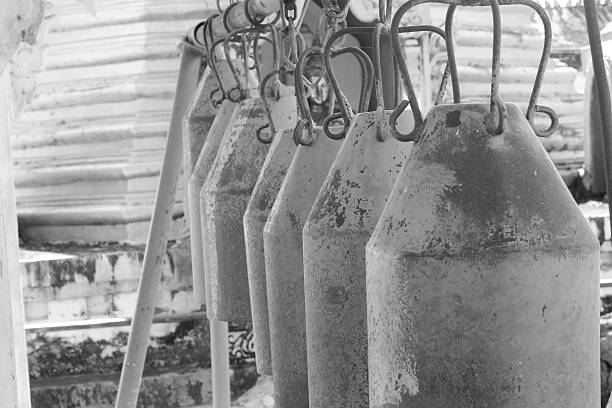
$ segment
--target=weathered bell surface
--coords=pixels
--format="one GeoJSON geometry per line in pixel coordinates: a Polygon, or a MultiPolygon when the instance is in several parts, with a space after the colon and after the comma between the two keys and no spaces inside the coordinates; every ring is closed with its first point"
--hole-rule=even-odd
{"type": "Polygon", "coordinates": [[[516,106],[509,103],[506,130],[498,136],[489,134],[485,125],[490,106],[471,104],[435,106],[428,115],[422,135],[403,168],[367,247],[367,280],[370,406],[375,408],[488,407],[543,407],[593,408],[599,405],[599,298],[599,244],[528,123],[516,106]]]}
{"type": "MultiPolygon", "coordinates": [[[[186,213],[189,219],[194,301],[195,305],[203,305],[206,301],[206,282],[203,251],[199,193],[217,153],[218,147],[237,104],[225,99],[218,107],[213,98],[222,99],[222,91],[216,76],[209,68],[205,70],[186,113],[183,122],[184,173],[187,180],[187,186],[186,190],[187,200],[186,213]]],[[[216,64],[216,72],[225,87],[232,83],[233,79],[228,62],[220,59],[216,64]]],[[[234,65],[240,66],[236,61],[234,65]]]]}
{"type": "Polygon", "coordinates": [[[357,114],[351,125],[344,142],[316,199],[303,231],[304,277],[309,388],[310,403],[312,407],[368,408],[368,369],[366,310],[366,260],[365,248],[399,172],[413,144],[400,142],[388,135],[383,142],[377,138],[377,112],[357,114]]]}
{"type": "Polygon", "coordinates": [[[245,213],[243,221],[244,227],[251,307],[256,354],[256,362],[258,373],[266,375],[272,374],[269,325],[263,235],[264,226],[297,147],[293,139],[293,128],[276,132],[245,213]]]}
{"type": "Polygon", "coordinates": [[[238,103],[222,141],[217,154],[201,191],[201,211],[207,247],[206,251],[210,292],[210,308],[207,312],[213,320],[239,322],[251,321],[251,315],[244,238],[243,217],[254,186],[270,145],[260,143],[256,137],[256,130],[267,123],[262,100],[255,97],[238,103]]]}
{"type": "Polygon", "coordinates": [[[320,128],[314,128],[318,138],[312,146],[299,146],[291,163],[264,228],[264,239],[265,259],[273,377],[274,399],[276,408],[308,408],[308,375],[307,370],[303,264],[302,247],[302,232],[303,226],[318,192],[342,143],[326,137],[320,128]]]}
{"type": "MultiPolygon", "coordinates": [[[[217,113],[218,107],[213,102],[211,95],[220,87],[216,77],[208,68],[204,72],[185,115],[183,122],[183,151],[185,175],[189,175],[192,173],[200,152],[217,113]]],[[[224,61],[219,61],[221,65],[228,64],[224,61]]]]}
{"type": "Polygon", "coordinates": [[[237,104],[225,99],[221,104],[206,137],[187,185],[190,220],[190,225],[201,227],[196,230],[192,227],[191,236],[191,250],[193,274],[193,289],[195,302],[199,305],[206,304],[207,312],[211,308],[207,274],[206,253],[207,248],[203,243],[206,238],[202,225],[200,192],[215,159],[220,145],[232,117],[237,104]]]}

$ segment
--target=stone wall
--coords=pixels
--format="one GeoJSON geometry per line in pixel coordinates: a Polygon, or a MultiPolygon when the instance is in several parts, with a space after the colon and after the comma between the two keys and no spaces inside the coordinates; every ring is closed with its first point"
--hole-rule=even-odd
{"type": "MultiPolygon", "coordinates": [[[[38,326],[42,323],[64,322],[115,317],[129,317],[133,315],[136,302],[138,284],[142,268],[144,250],[142,246],[111,245],[94,248],[90,247],[60,247],[56,246],[44,248],[55,252],[22,250],[20,265],[26,319],[28,324],[38,326]]],[[[193,304],[191,284],[191,270],[188,241],[178,241],[170,244],[165,254],[162,271],[162,281],[155,313],[188,313],[199,308],[193,304]]],[[[89,337],[96,339],[107,339],[120,332],[126,332],[128,327],[64,331],[60,333],[63,337],[77,341],[89,337]]],[[[175,328],[177,324],[155,324],[152,335],[166,335],[175,328]]]]}

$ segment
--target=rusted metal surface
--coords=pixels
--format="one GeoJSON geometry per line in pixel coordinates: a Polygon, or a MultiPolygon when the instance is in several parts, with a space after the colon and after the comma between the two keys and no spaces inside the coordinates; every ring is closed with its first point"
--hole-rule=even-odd
{"type": "Polygon", "coordinates": [[[245,236],[251,307],[255,337],[257,372],[266,375],[272,375],[272,369],[266,283],[266,275],[263,236],[264,226],[291,161],[297,148],[292,138],[293,129],[277,132],[270,146],[270,151],[264,164],[244,217],[245,236]]]}
{"type": "Polygon", "coordinates": [[[291,136],[296,119],[295,97],[292,92],[287,92],[287,96],[282,97],[277,101],[272,102],[270,111],[273,127],[287,130],[279,130],[275,134],[250,199],[243,219],[252,320],[255,337],[256,357],[257,368],[259,373],[267,375],[272,375],[267,295],[263,235],[264,226],[291,161],[297,148],[291,136]]]}
{"type": "Polygon", "coordinates": [[[216,77],[209,69],[206,69],[197,87],[193,98],[185,115],[183,122],[183,167],[186,175],[191,175],[199,156],[200,152],[217,113],[219,107],[212,103],[211,96],[219,87],[216,77]]]}
{"type": "Polygon", "coordinates": [[[183,136],[185,145],[184,150],[184,166],[187,177],[187,197],[191,242],[192,269],[194,297],[196,305],[206,304],[209,311],[210,307],[206,290],[205,246],[203,245],[202,224],[200,209],[200,192],[216,156],[220,144],[234,111],[236,104],[228,100],[221,100],[219,96],[224,88],[233,81],[227,60],[219,60],[214,63],[214,69],[206,69],[185,118],[183,136]]]}
{"type": "Polygon", "coordinates": [[[598,312],[599,244],[519,108],[509,103],[506,130],[498,136],[491,135],[484,124],[489,114],[489,105],[457,104],[435,107],[428,115],[423,133],[401,173],[367,248],[367,282],[370,386],[370,406],[375,408],[451,406],[456,407],[493,406],[497,407],[540,406],[596,407],[599,400],[598,312]]]}
{"type": "Polygon", "coordinates": [[[299,146],[280,189],[264,229],[264,242],[272,361],[275,407],[282,408],[308,408],[308,378],[307,369],[303,263],[302,248],[302,230],[315,198],[342,143],[325,137],[321,128],[315,128],[314,132],[318,140],[311,146],[299,146]]]}
{"type": "Polygon", "coordinates": [[[244,239],[243,218],[250,196],[267,153],[269,146],[261,143],[255,138],[256,130],[265,124],[265,116],[261,98],[243,100],[237,105],[214,162],[201,192],[202,203],[203,229],[207,236],[206,240],[209,272],[210,296],[210,305],[209,316],[215,320],[239,322],[250,321],[251,315],[244,239]]]}
{"type": "MultiPolygon", "coordinates": [[[[601,145],[605,174],[606,190],[608,197],[611,197],[612,189],[612,106],[606,68],[603,53],[600,35],[596,3],[592,0],[584,0],[584,7],[586,22],[589,39],[592,61],[595,86],[601,126],[602,130],[601,135],[601,145]]],[[[610,212],[612,218],[612,206],[610,212]]]]}
{"type": "Polygon", "coordinates": [[[211,298],[209,284],[209,267],[206,241],[208,237],[202,223],[203,198],[201,196],[201,191],[214,161],[237,104],[225,99],[222,103],[206,136],[206,141],[201,150],[188,183],[188,190],[190,213],[193,282],[194,298],[196,305],[205,304],[208,315],[210,318],[211,298]]]}
{"type": "Polygon", "coordinates": [[[218,112],[218,107],[212,103],[210,96],[219,85],[215,75],[208,68],[199,83],[183,121],[183,168],[187,183],[186,194],[186,215],[189,219],[193,285],[194,291],[194,300],[196,304],[204,304],[204,276],[202,256],[202,246],[199,210],[199,189],[195,189],[196,195],[192,194],[193,189],[189,187],[192,182],[201,151],[218,112]]]}
{"type": "MultiPolygon", "coordinates": [[[[349,130],[347,136],[316,199],[303,231],[304,279],[310,405],[318,407],[368,407],[368,391],[365,262],[365,246],[374,228],[397,176],[413,144],[400,142],[390,137],[383,141],[378,140],[378,112],[357,114],[349,130]]],[[[382,120],[388,120],[388,111],[382,120]]],[[[409,128],[411,123],[403,123],[409,128]]]]}

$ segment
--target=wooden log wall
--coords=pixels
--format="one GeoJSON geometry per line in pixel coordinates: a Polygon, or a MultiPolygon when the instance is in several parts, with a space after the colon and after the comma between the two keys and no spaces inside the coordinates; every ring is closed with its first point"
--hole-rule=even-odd
{"type": "MultiPolygon", "coordinates": [[[[66,241],[117,241],[141,243],[146,237],[170,112],[178,64],[176,44],[184,30],[216,8],[211,0],[183,0],[172,2],[161,0],[98,0],[89,3],[75,0],[51,0],[41,42],[43,49],[41,66],[35,74],[35,92],[19,118],[14,130],[13,144],[21,234],[25,239],[43,242],[66,241]]],[[[582,164],[583,118],[583,98],[578,69],[551,58],[539,103],[553,107],[558,112],[561,125],[559,132],[543,142],[560,169],[574,170],[582,164]]],[[[526,108],[542,48],[542,26],[534,13],[521,6],[503,6],[503,20],[501,93],[505,100],[526,108]]],[[[460,79],[464,101],[486,101],[489,90],[492,30],[490,10],[485,7],[460,9],[456,14],[455,33],[460,79]]],[[[562,35],[570,29],[560,22],[568,20],[552,13],[556,48],[570,48],[572,35],[562,35]]],[[[183,193],[178,193],[173,238],[186,233],[181,200],[183,193]]],[[[406,48],[408,62],[416,78],[420,65],[420,49],[413,44],[406,48]]],[[[444,21],[445,7],[431,6],[432,23],[440,25],[444,21]]],[[[436,89],[444,58],[433,69],[432,90],[436,89]]],[[[443,42],[433,41],[431,58],[443,52],[443,42]]]]}
{"type": "MultiPolygon", "coordinates": [[[[48,8],[41,43],[43,54],[42,63],[35,76],[36,90],[15,124],[13,145],[20,231],[24,238],[40,242],[71,241],[91,242],[104,241],[144,242],[146,236],[156,188],[178,69],[178,43],[183,33],[197,21],[213,10],[214,2],[199,0],[168,1],[164,0],[98,0],[91,2],[68,0],[51,0],[48,8]]],[[[186,233],[180,200],[175,210],[174,238],[186,233]]]]}

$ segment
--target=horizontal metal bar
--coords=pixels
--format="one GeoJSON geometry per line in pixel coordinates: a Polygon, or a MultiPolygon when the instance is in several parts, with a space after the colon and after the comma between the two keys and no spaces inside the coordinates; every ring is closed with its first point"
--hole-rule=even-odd
{"type": "MultiPolygon", "coordinates": [[[[105,318],[84,320],[63,322],[55,322],[25,323],[25,330],[28,332],[36,332],[41,333],[62,331],[75,330],[93,329],[117,327],[129,326],[133,318],[127,318],[117,317],[115,318],[105,318]]],[[[175,323],[200,320],[207,320],[206,312],[193,312],[189,313],[171,313],[154,315],[153,324],[166,323],[175,323]]]]}
{"type": "MultiPolygon", "coordinates": [[[[228,33],[226,26],[232,31],[250,27],[251,23],[245,13],[244,1],[241,1],[227,9],[224,23],[224,13],[212,19],[212,28],[215,40],[225,37],[228,33]]],[[[280,4],[279,0],[249,0],[248,6],[250,15],[254,18],[259,19],[272,15],[280,10],[280,4]]]]}

